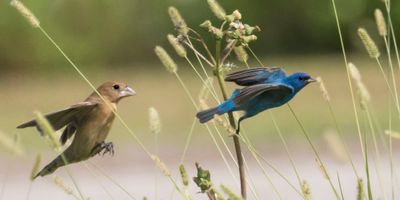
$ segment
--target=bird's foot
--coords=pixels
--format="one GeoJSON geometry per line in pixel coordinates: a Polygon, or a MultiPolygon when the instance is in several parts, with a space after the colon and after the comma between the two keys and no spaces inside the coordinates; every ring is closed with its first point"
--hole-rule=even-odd
{"type": "MultiPolygon", "coordinates": [[[[113,143],[111,142],[105,143],[103,142],[102,150],[103,152],[102,154],[103,156],[107,153],[111,154],[113,156],[115,152],[114,149],[113,143]]],[[[100,151],[99,153],[101,153],[100,151]]]]}
{"type": "Polygon", "coordinates": [[[103,156],[107,153],[108,153],[112,155],[114,155],[114,147],[112,142],[104,143],[106,142],[100,142],[102,143],[98,143],[93,149],[91,153],[91,156],[94,156],[98,154],[100,155],[101,153],[103,156]]]}

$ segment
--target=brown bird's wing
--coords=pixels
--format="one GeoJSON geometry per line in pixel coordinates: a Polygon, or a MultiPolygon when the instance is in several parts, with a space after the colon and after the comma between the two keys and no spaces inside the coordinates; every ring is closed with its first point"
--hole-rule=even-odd
{"type": "Polygon", "coordinates": [[[233,101],[236,105],[240,105],[247,102],[252,99],[260,95],[265,92],[269,91],[273,91],[280,95],[285,96],[293,92],[293,88],[290,86],[285,84],[279,83],[275,84],[259,84],[246,87],[240,90],[239,94],[234,97],[233,101]]]}
{"type": "Polygon", "coordinates": [[[73,135],[77,129],[76,123],[74,121],[72,122],[71,122],[67,125],[62,134],[60,138],[60,142],[63,146],[69,138],[73,136],[73,135]]]}
{"type": "MultiPolygon", "coordinates": [[[[66,137],[65,141],[72,135],[76,128],[77,127],[73,128],[75,126],[73,122],[86,113],[93,109],[97,104],[97,102],[83,102],[76,104],[69,107],[65,109],[51,113],[45,115],[46,118],[55,130],[58,130],[67,125],[69,125],[68,126],[62,135],[67,134],[61,138],[66,137]]],[[[37,125],[37,124],[36,120],[31,120],[16,127],[19,128],[23,128],[36,126],[38,130],[42,133],[42,132],[37,125]]]]}
{"type": "Polygon", "coordinates": [[[274,67],[269,68],[267,67],[258,67],[260,68],[255,68],[247,69],[228,74],[225,78],[225,81],[230,82],[234,82],[239,85],[244,86],[248,86],[256,84],[267,83],[273,82],[274,81],[278,79],[281,79],[286,77],[286,73],[285,72],[282,68],[274,67]]]}

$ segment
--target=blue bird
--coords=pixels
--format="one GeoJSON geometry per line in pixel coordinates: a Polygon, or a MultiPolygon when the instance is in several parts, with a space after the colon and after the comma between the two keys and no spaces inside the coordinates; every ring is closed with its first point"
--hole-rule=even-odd
{"type": "Polygon", "coordinates": [[[226,76],[225,81],[229,82],[233,82],[241,86],[246,86],[243,88],[234,90],[230,98],[216,107],[198,112],[196,116],[201,123],[205,123],[214,118],[215,115],[221,115],[228,112],[239,111],[244,111],[244,115],[239,118],[236,133],[239,133],[241,121],[245,119],[253,116],[265,110],[281,106],[289,101],[303,88],[310,83],[316,81],[309,75],[302,72],[295,73],[289,76],[288,77],[282,68],[274,67],[270,68],[264,67],[248,69],[232,73],[226,76]]]}

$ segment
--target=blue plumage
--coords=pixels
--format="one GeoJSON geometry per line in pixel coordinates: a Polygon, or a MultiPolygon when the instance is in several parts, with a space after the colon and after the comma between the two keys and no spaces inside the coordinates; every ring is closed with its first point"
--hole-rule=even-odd
{"type": "Polygon", "coordinates": [[[292,99],[296,94],[298,92],[308,84],[315,81],[310,75],[302,72],[295,73],[289,76],[287,76],[283,69],[274,67],[275,68],[256,68],[248,69],[232,73],[226,76],[225,81],[232,82],[245,87],[243,88],[234,90],[230,98],[218,106],[210,109],[199,112],[196,116],[202,124],[214,118],[214,115],[221,115],[228,112],[239,111],[244,111],[244,115],[239,118],[237,132],[239,134],[240,126],[240,122],[245,119],[253,116],[265,110],[283,105],[292,99]]]}

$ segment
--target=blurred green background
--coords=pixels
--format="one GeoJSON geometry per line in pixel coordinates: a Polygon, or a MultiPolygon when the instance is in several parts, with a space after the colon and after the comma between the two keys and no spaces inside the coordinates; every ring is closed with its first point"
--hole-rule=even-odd
{"type": "MultiPolygon", "coordinates": [[[[209,9],[205,0],[153,0],[149,1],[141,0],[105,0],[91,1],[69,0],[45,0],[41,1],[25,0],[24,2],[36,15],[40,20],[43,27],[47,30],[75,62],[86,68],[113,68],[117,65],[122,66],[134,65],[138,67],[147,68],[143,63],[155,62],[153,51],[154,45],[159,44],[166,45],[165,34],[173,32],[171,23],[167,14],[167,7],[171,5],[176,6],[191,27],[198,29],[198,25],[207,19],[216,21],[209,9]]],[[[233,0],[221,0],[220,2],[225,8],[228,14],[237,8],[242,12],[245,22],[254,25],[259,25],[262,31],[253,47],[259,56],[268,55],[278,55],[338,53],[340,49],[336,25],[334,19],[330,1],[312,0],[295,1],[291,0],[270,1],[260,0],[243,1],[233,0]]],[[[39,31],[32,29],[18,13],[8,5],[8,1],[2,1],[0,8],[0,53],[0,67],[3,73],[12,71],[35,72],[42,70],[58,70],[67,63],[54,49],[39,31]]],[[[359,51],[359,41],[356,35],[356,29],[360,26],[366,27],[372,36],[377,36],[373,19],[373,12],[376,7],[384,10],[383,3],[378,0],[338,0],[337,4],[345,41],[349,51],[359,51]]],[[[393,0],[392,7],[393,24],[400,24],[400,2],[393,0]]]]}
{"type": "MultiPolygon", "coordinates": [[[[162,45],[169,50],[180,66],[179,71],[188,85],[193,95],[197,97],[201,84],[184,60],[176,58],[166,39],[166,34],[174,32],[172,24],[167,13],[168,6],[172,5],[178,8],[189,25],[207,37],[209,34],[199,28],[198,24],[207,19],[218,22],[209,9],[206,1],[194,0],[114,1],[106,0],[92,1],[64,0],[42,1],[25,0],[24,2],[40,20],[42,26],[96,86],[107,80],[118,80],[126,82],[138,91],[138,95],[122,103],[120,112],[142,137],[152,140],[146,136],[148,132],[147,111],[148,107],[153,106],[159,109],[164,123],[164,132],[169,134],[163,139],[183,142],[196,113],[175,78],[167,73],[153,52],[154,45],[162,45]],[[170,133],[177,137],[169,138],[170,133]]],[[[258,34],[258,40],[250,45],[267,66],[283,66],[287,72],[305,71],[315,76],[323,76],[332,95],[334,108],[338,114],[339,122],[347,132],[355,132],[355,126],[337,30],[330,1],[309,0],[299,1],[282,0],[278,1],[255,0],[251,1],[233,1],[221,0],[220,3],[229,13],[238,8],[243,16],[243,21],[252,25],[259,25],[263,31],[258,34]]],[[[0,47],[1,51],[0,58],[0,93],[5,103],[0,107],[2,112],[7,114],[0,117],[0,128],[7,133],[22,132],[14,128],[18,124],[33,117],[32,111],[36,109],[46,112],[62,108],[84,99],[91,91],[86,84],[39,30],[32,28],[19,13],[3,1],[0,7],[0,47]]],[[[374,77],[380,72],[373,60],[369,60],[356,33],[359,26],[366,27],[379,46],[383,47],[376,30],[373,14],[374,9],[378,7],[385,10],[381,1],[338,0],[337,3],[345,41],[351,59],[361,70],[367,85],[371,91],[378,121],[387,122],[387,107],[386,103],[387,95],[382,77],[374,77]]],[[[326,105],[321,98],[317,85],[313,85],[297,96],[292,104],[313,135],[318,135],[325,130],[334,126],[326,105]],[[317,123],[314,118],[319,115],[317,123]]],[[[269,115],[265,113],[245,123],[254,137],[266,135],[278,139],[269,115]]],[[[276,109],[278,120],[285,134],[292,135],[299,130],[287,107],[276,109]]],[[[394,24],[400,23],[400,2],[393,2],[392,11],[394,24]]],[[[26,134],[23,141],[40,141],[36,134],[26,134]]],[[[126,132],[117,122],[113,132],[126,132]]],[[[243,67],[232,55],[227,61],[243,67]]],[[[112,134],[111,137],[122,138],[122,134],[112,134]]],[[[251,58],[250,63],[256,67],[256,61],[251,58]]],[[[199,127],[195,131],[202,132],[206,131],[199,127]]],[[[22,131],[34,133],[34,129],[22,131]]],[[[208,102],[211,106],[217,102],[208,102]]],[[[228,87],[235,87],[232,83],[228,87]]]]}

